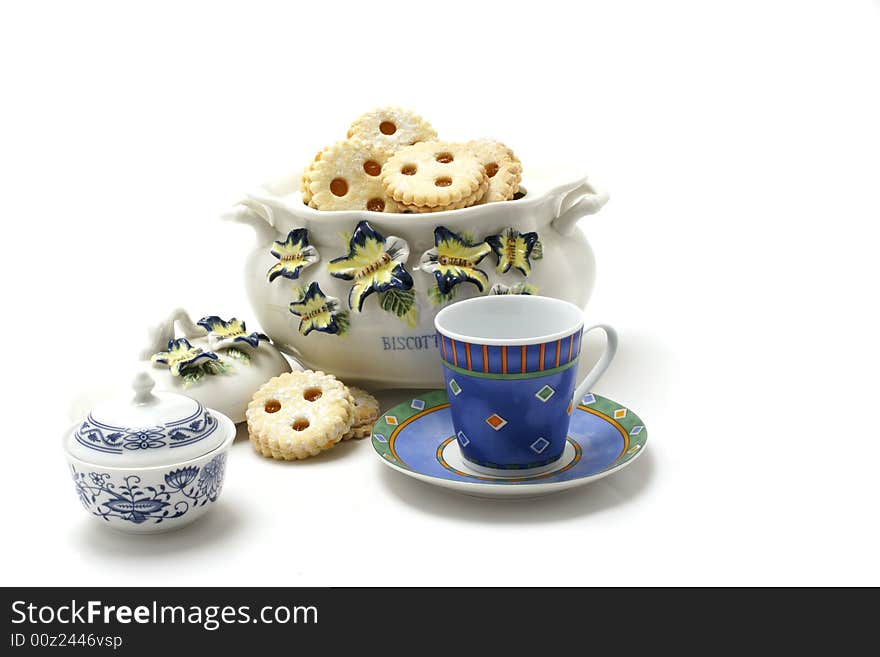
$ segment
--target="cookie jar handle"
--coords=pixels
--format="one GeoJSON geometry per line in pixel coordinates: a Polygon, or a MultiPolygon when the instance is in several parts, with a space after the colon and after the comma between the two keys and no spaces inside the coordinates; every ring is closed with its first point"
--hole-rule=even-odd
{"type": "Polygon", "coordinates": [[[258,244],[268,244],[276,238],[276,230],[274,226],[275,221],[273,208],[253,195],[249,195],[249,197],[241,201],[234,207],[220,215],[223,220],[249,225],[254,229],[258,244]]]}
{"type": "Polygon", "coordinates": [[[584,339],[588,332],[597,329],[602,330],[606,336],[606,346],[601,356],[598,361],[577,387],[572,398],[577,402],[590,392],[593,386],[607,369],[616,354],[618,343],[618,335],[614,328],[608,325],[600,324],[585,329],[583,333],[584,339]]]}
{"type": "Polygon", "coordinates": [[[183,337],[189,339],[206,335],[207,331],[193,322],[188,313],[181,307],[171,312],[165,320],[155,326],[150,328],[148,334],[148,343],[140,354],[140,360],[149,360],[152,355],[166,349],[169,340],[176,338],[176,326],[183,333],[183,337]]]}
{"type": "Polygon", "coordinates": [[[584,216],[598,212],[607,202],[609,198],[608,192],[597,188],[585,178],[582,183],[565,197],[560,206],[560,214],[551,221],[551,226],[558,232],[564,236],[568,236],[573,233],[579,220],[584,216]]]}

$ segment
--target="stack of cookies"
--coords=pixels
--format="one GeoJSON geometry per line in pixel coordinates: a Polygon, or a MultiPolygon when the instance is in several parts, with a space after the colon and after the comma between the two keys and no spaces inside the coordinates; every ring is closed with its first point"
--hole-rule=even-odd
{"type": "Polygon", "coordinates": [[[437,134],[426,120],[410,111],[393,107],[375,109],[357,119],[349,129],[348,138],[321,151],[304,171],[301,189],[304,202],[317,210],[364,210],[378,212],[403,212],[422,213],[458,209],[484,203],[514,199],[519,187],[522,168],[514,153],[502,143],[490,139],[458,143],[437,141],[437,134]]]}
{"type": "Polygon", "coordinates": [[[270,380],[257,391],[248,406],[246,416],[250,441],[257,451],[264,456],[282,460],[298,460],[317,455],[344,440],[369,436],[379,413],[379,406],[376,399],[364,390],[346,386],[332,375],[308,370],[285,373],[270,380]]]}

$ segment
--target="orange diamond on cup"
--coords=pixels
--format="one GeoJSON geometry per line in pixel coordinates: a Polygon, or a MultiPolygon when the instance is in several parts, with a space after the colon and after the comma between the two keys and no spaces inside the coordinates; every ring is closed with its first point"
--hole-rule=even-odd
{"type": "Polygon", "coordinates": [[[503,418],[497,414],[493,414],[485,420],[493,429],[497,431],[504,427],[508,422],[503,418]]]}

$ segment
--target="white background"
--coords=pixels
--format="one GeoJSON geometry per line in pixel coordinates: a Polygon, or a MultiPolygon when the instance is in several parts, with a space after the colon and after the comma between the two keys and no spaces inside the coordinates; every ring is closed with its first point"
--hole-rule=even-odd
{"type": "Polygon", "coordinates": [[[3,298],[2,583],[27,585],[694,584],[880,584],[877,497],[877,250],[880,216],[880,8],[876,2],[464,2],[384,2],[378,3],[47,3],[6,3],[0,11],[0,158],[3,298]],[[320,148],[343,135],[352,118],[379,104],[402,104],[423,113],[449,140],[488,135],[507,141],[528,165],[571,161],[611,191],[612,201],[582,225],[597,255],[598,280],[587,318],[615,323],[621,333],[620,356],[595,390],[635,409],[650,428],[648,451],[632,468],[576,492],[535,501],[495,502],[460,497],[399,476],[378,463],[367,440],[344,445],[321,457],[293,466],[266,461],[243,440],[233,447],[221,507],[188,530],[148,539],[120,536],[88,520],[75,497],[60,447],[71,403],[110,379],[107,373],[134,358],[148,326],[181,304],[194,314],[250,317],[240,267],[253,239],[248,228],[219,222],[219,213],[262,180],[298,169],[320,148]]]}

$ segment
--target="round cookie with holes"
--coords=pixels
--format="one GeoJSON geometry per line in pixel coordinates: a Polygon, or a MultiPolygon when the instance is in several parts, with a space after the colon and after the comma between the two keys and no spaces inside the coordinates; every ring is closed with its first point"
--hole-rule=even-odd
{"type": "Polygon", "coordinates": [[[354,401],[354,415],[351,427],[347,433],[343,436],[343,440],[348,440],[354,438],[363,438],[370,434],[379,414],[379,404],[375,397],[366,391],[356,387],[348,387],[354,401]]]}
{"type": "Polygon", "coordinates": [[[477,202],[486,203],[513,199],[521,181],[522,165],[511,149],[500,142],[486,139],[468,142],[468,146],[485,168],[488,179],[488,188],[486,194],[477,202]]]}
{"type": "Polygon", "coordinates": [[[489,182],[485,181],[474,194],[461,200],[461,201],[444,206],[438,206],[434,207],[402,204],[399,204],[404,212],[417,213],[431,213],[464,208],[481,203],[489,187],[489,182]]]}
{"type": "Polygon", "coordinates": [[[373,110],[356,119],[348,131],[348,137],[360,139],[390,153],[401,147],[424,141],[436,139],[437,134],[430,124],[420,116],[411,111],[397,107],[382,107],[373,110]]]}
{"type": "Polygon", "coordinates": [[[388,196],[400,204],[438,209],[451,209],[455,205],[473,198],[488,179],[485,168],[467,145],[447,142],[432,141],[420,143],[400,149],[390,157],[382,168],[381,181],[388,196]]]}
{"type": "Polygon", "coordinates": [[[248,406],[246,416],[250,441],[260,455],[280,460],[297,460],[316,455],[335,446],[350,429],[354,416],[354,401],[347,387],[331,375],[320,372],[305,370],[282,374],[265,383],[255,394],[248,406]]]}
{"type": "Polygon", "coordinates": [[[301,182],[301,191],[304,204],[310,204],[312,197],[312,193],[310,188],[311,182],[311,173],[315,165],[321,158],[323,154],[323,150],[318,152],[313,160],[303,171],[301,182]]]}
{"type": "Polygon", "coordinates": [[[376,212],[400,212],[400,207],[385,192],[380,176],[383,164],[389,159],[387,152],[359,139],[349,139],[335,144],[325,149],[307,170],[309,205],[317,210],[366,210],[376,212]]]}

